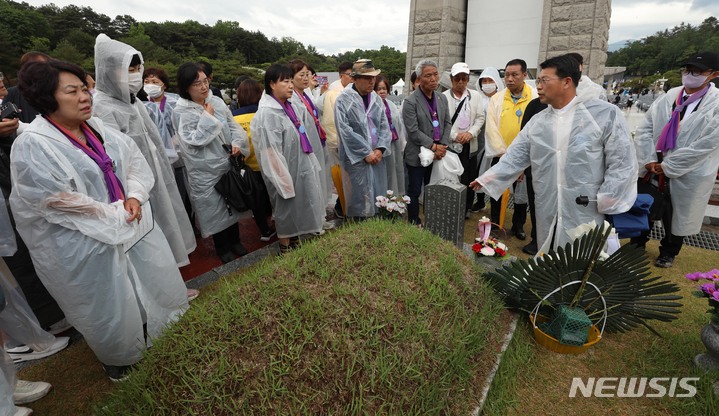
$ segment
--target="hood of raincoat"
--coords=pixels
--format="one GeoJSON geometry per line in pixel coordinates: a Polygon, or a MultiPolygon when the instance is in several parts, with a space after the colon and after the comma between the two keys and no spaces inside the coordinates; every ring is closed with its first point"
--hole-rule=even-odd
{"type": "Polygon", "coordinates": [[[483,70],[477,82],[476,90],[481,92],[481,78],[490,78],[494,80],[498,87],[497,92],[502,91],[505,87],[505,86],[497,68],[493,67],[488,67],[483,70]]]}
{"type": "Polygon", "coordinates": [[[131,46],[121,42],[114,40],[103,34],[99,34],[96,39],[95,48],[95,67],[96,89],[114,98],[130,104],[130,93],[128,83],[128,69],[133,56],[136,54],[140,57],[141,64],[140,73],[144,73],[144,61],[141,53],[131,46]]]}

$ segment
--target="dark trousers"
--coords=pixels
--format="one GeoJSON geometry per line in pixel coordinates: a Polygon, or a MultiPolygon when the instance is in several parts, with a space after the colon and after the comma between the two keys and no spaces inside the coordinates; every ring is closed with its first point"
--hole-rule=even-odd
{"type": "MultiPolygon", "coordinates": [[[[662,256],[676,257],[679,253],[682,247],[684,237],[673,235],[671,232],[673,207],[672,208],[671,199],[667,197],[665,208],[661,220],[665,231],[665,235],[660,242],[659,255],[662,256]]],[[[649,238],[651,229],[638,236],[631,238],[630,243],[634,244],[640,247],[644,248],[649,238]]]]}
{"type": "Polygon", "coordinates": [[[414,166],[406,165],[408,181],[407,194],[410,198],[410,202],[407,207],[408,217],[409,222],[413,224],[421,224],[421,220],[419,218],[419,198],[423,185],[429,183],[432,171],[431,167],[414,166]]]}
{"type": "MultiPolygon", "coordinates": [[[[470,154],[470,144],[464,144],[462,150],[459,156],[460,161],[464,170],[460,178],[460,183],[464,185],[469,185],[478,175],[477,157],[478,153],[470,154]]],[[[466,202],[465,210],[469,210],[473,203],[475,194],[471,189],[467,189],[466,202]]]]}
{"type": "MultiPolygon", "coordinates": [[[[527,214],[527,204],[514,204],[514,212],[512,218],[512,230],[521,230],[526,222],[527,214]]],[[[491,211],[490,212],[490,221],[499,225],[501,209],[501,200],[495,200],[494,198],[490,198],[491,211]]],[[[496,157],[491,161],[491,167],[498,163],[499,159],[500,158],[496,157]]],[[[513,185],[513,189],[516,189],[516,181],[513,185]]]]}
{"type": "Polygon", "coordinates": [[[252,208],[253,218],[257,226],[261,233],[269,232],[270,228],[267,222],[267,215],[271,214],[271,204],[267,190],[264,186],[264,181],[262,177],[261,171],[251,171],[251,174],[255,176],[257,183],[263,184],[263,188],[262,197],[257,200],[252,208]]]}
{"type": "Polygon", "coordinates": [[[528,203],[531,221],[531,241],[536,242],[537,241],[536,226],[535,198],[535,196],[532,179],[532,171],[531,166],[525,170],[525,180],[527,181],[527,185],[528,203]]]}
{"type": "Polygon", "coordinates": [[[215,246],[215,250],[218,255],[222,255],[230,252],[233,245],[240,243],[239,224],[235,223],[224,230],[212,235],[213,241],[215,246]]]}

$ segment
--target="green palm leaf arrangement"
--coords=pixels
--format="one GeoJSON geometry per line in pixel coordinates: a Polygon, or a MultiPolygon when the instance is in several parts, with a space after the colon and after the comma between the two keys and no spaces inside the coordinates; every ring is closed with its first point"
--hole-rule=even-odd
{"type": "Polygon", "coordinates": [[[600,255],[610,233],[610,228],[597,227],[582,237],[539,258],[516,261],[485,275],[499,295],[504,299],[507,306],[531,313],[532,309],[550,292],[571,281],[582,281],[581,285],[569,285],[548,298],[540,308],[539,315],[551,316],[554,309],[562,304],[582,308],[592,321],[597,322],[604,310],[599,293],[585,282],[590,282],[598,287],[606,302],[608,315],[605,329],[610,332],[625,332],[641,325],[659,335],[646,321],[655,320],[667,322],[676,319],[682,305],[678,302],[682,297],[676,294],[679,290],[678,286],[659,277],[650,277],[649,264],[645,251],[632,245],[625,245],[606,259],[600,259],[600,255]]]}

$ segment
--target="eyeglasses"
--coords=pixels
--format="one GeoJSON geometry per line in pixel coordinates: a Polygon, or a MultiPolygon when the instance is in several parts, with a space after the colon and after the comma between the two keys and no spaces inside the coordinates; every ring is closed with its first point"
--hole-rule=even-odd
{"type": "Polygon", "coordinates": [[[545,84],[552,80],[557,80],[561,78],[555,77],[543,77],[535,80],[536,85],[545,84]]]}
{"type": "Polygon", "coordinates": [[[309,72],[297,72],[299,73],[295,74],[301,78],[309,78],[311,77],[311,73],[309,72]]]}
{"type": "Polygon", "coordinates": [[[203,86],[209,86],[209,79],[205,78],[207,79],[205,79],[201,81],[196,81],[191,84],[191,87],[199,88],[203,86]]]}
{"type": "Polygon", "coordinates": [[[339,76],[349,76],[347,77],[351,76],[351,72],[344,72],[339,74],[341,75],[339,76]]]}
{"type": "Polygon", "coordinates": [[[690,74],[693,76],[697,76],[702,75],[705,71],[700,70],[696,68],[690,70],[686,67],[685,67],[681,69],[681,73],[684,75],[688,75],[690,74]]]}

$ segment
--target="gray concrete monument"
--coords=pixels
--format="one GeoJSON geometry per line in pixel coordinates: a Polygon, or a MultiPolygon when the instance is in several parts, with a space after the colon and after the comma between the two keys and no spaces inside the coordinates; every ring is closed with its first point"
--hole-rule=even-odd
{"type": "Polygon", "coordinates": [[[444,239],[451,242],[461,249],[464,243],[465,206],[467,187],[457,182],[444,179],[435,184],[426,186],[424,194],[424,208],[425,226],[427,230],[444,239]]]}
{"type": "MultiPolygon", "coordinates": [[[[509,59],[520,58],[527,60],[531,73],[536,74],[537,64],[548,58],[570,52],[578,52],[584,56],[585,74],[598,83],[603,82],[611,11],[611,0],[505,0],[498,2],[491,0],[411,0],[405,79],[409,79],[414,68],[421,59],[433,59],[438,63],[440,71],[447,71],[455,62],[466,61],[472,70],[480,70],[488,66],[503,67],[509,59]]],[[[409,93],[409,82],[404,93],[409,93]]]]}

